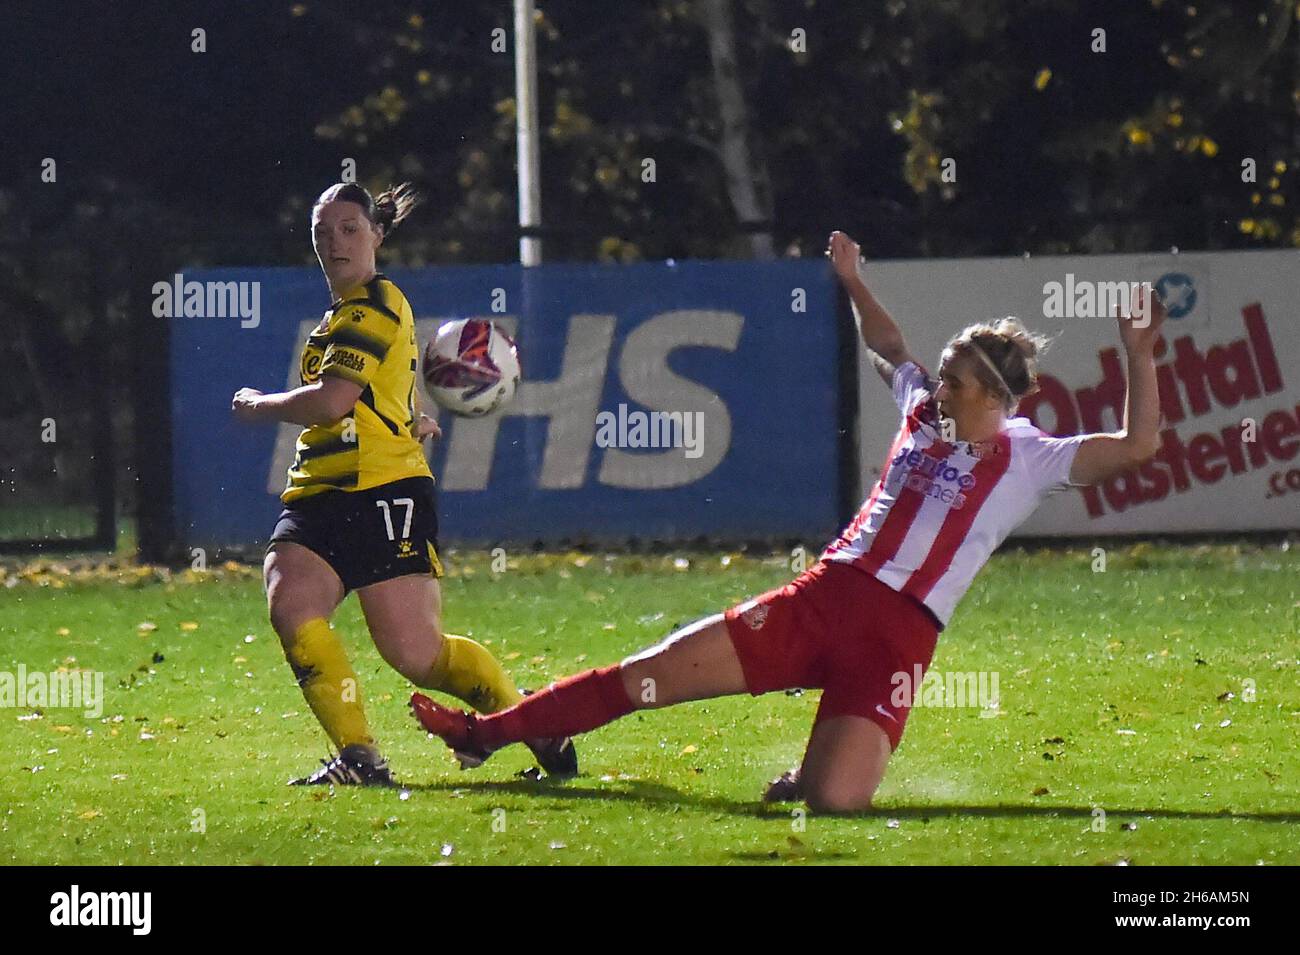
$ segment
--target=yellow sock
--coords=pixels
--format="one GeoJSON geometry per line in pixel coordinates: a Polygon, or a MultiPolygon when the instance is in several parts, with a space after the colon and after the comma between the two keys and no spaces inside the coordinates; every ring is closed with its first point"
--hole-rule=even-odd
{"type": "Polygon", "coordinates": [[[294,636],[292,648],[287,655],[308,704],[329,737],[339,749],[349,745],[359,744],[373,748],[375,744],[365,717],[356,675],[349,663],[343,644],[324,618],[314,618],[301,625],[294,636]]]}
{"type": "Polygon", "coordinates": [[[480,712],[491,713],[504,709],[520,701],[522,697],[511,679],[488,650],[471,638],[444,634],[442,649],[426,680],[420,683],[422,687],[442,691],[458,698],[480,712]]]}

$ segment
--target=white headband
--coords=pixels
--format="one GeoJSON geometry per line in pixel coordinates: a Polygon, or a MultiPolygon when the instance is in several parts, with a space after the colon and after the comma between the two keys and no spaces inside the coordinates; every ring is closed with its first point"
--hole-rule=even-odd
{"type": "Polygon", "coordinates": [[[1009,400],[1015,400],[1015,395],[1007,384],[1003,376],[985,350],[973,340],[969,340],[968,343],[971,347],[971,349],[994,375],[1006,394],[1009,400]]]}

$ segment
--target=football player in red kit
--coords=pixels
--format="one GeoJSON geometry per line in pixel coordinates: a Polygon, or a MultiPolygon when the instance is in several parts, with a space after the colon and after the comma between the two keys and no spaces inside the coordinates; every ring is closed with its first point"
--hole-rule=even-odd
{"type": "Polygon", "coordinates": [[[1013,319],[966,327],[943,350],[936,380],[912,357],[900,329],[860,278],[858,245],[838,231],[830,237],[828,255],[852,302],[859,328],[876,370],[891,387],[901,421],[878,481],[857,515],[814,565],[793,582],[679,630],[659,644],[616,664],[565,679],[507,709],[487,716],[445,708],[417,692],[410,703],[419,723],[450,746],[464,765],[477,765],[502,746],[534,737],[566,737],[594,729],[633,711],[746,692],[754,695],[795,687],[822,689],[821,701],[802,764],[770,784],[765,799],[803,799],[817,811],[852,811],[868,808],[908,719],[910,697],[899,700],[897,674],[923,674],[954,608],[992,552],[1049,494],[1069,485],[1090,485],[1138,466],[1157,452],[1159,411],[1153,347],[1165,312],[1148,286],[1137,293],[1129,316],[1117,316],[1129,372],[1125,419],[1121,432],[1060,438],[1049,436],[1013,413],[1018,401],[1035,389],[1035,359],[1042,342],[1013,319]]]}

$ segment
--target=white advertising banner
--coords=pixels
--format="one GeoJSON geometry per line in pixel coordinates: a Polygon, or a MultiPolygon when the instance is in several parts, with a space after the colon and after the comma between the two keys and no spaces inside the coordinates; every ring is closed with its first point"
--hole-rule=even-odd
{"type": "MultiPolygon", "coordinates": [[[[902,327],[914,356],[933,374],[945,342],[968,324],[1015,314],[1030,329],[1056,338],[1040,360],[1040,392],[1022,402],[1019,412],[1049,433],[1062,435],[1119,429],[1123,412],[1126,368],[1113,314],[1116,297],[1127,297],[1132,283],[1151,282],[1162,294],[1170,313],[1156,351],[1162,415],[1160,452],[1137,471],[1089,488],[1069,489],[1051,497],[1018,532],[1018,536],[1070,536],[1300,529],[1300,251],[869,262],[863,269],[869,287],[902,327]]],[[[899,422],[890,394],[862,352],[861,361],[859,451],[862,498],[875,481],[899,422]]]]}

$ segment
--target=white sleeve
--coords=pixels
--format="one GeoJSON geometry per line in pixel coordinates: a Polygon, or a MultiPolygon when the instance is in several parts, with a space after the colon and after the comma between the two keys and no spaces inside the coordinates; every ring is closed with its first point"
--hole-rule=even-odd
{"type": "Polygon", "coordinates": [[[906,362],[895,368],[892,384],[894,399],[901,412],[906,416],[921,401],[930,394],[930,385],[927,374],[914,362],[906,362]]]}
{"type": "Polygon", "coordinates": [[[1069,475],[1078,448],[1090,435],[1085,434],[1058,438],[1039,433],[1024,440],[1019,450],[1024,457],[1030,479],[1041,492],[1048,492],[1071,486],[1069,475]]]}

